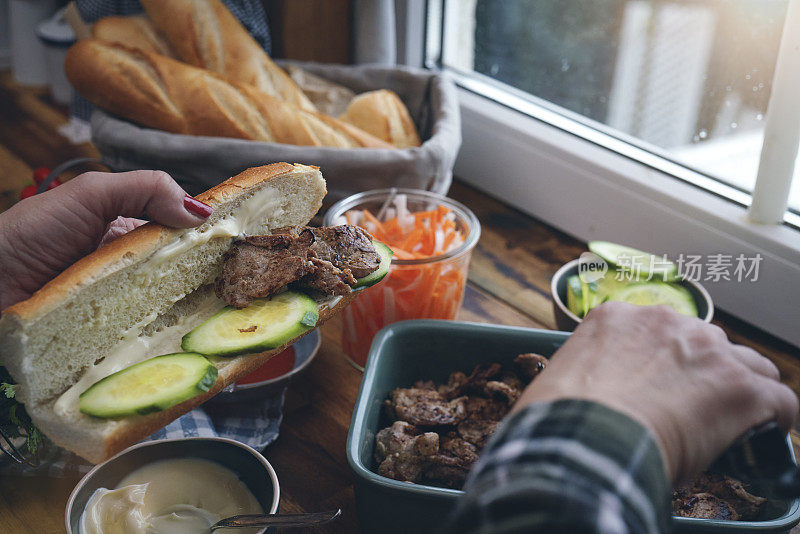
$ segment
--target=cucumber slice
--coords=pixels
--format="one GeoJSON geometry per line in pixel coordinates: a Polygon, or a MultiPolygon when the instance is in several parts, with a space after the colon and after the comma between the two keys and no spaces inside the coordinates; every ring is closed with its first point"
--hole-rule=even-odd
{"type": "Polygon", "coordinates": [[[242,309],[226,307],[187,334],[183,336],[181,346],[184,351],[196,352],[209,356],[230,356],[246,353],[255,353],[279,347],[289,341],[314,328],[318,319],[318,307],[316,302],[305,294],[295,291],[287,291],[267,299],[258,299],[249,306],[242,309]]]}
{"type": "Polygon", "coordinates": [[[609,295],[633,283],[624,279],[617,280],[617,270],[609,270],[605,275],[596,282],[597,286],[597,292],[595,300],[595,305],[598,305],[606,300],[609,295]]]}
{"type": "Polygon", "coordinates": [[[583,317],[584,313],[584,299],[582,283],[578,275],[572,275],[567,280],[567,307],[572,313],[579,317],[583,317]]]}
{"type": "Polygon", "coordinates": [[[674,281],[679,279],[678,268],[676,264],[661,257],[629,247],[604,241],[593,241],[588,243],[589,250],[613,266],[625,270],[630,270],[634,261],[640,275],[647,278],[651,273],[652,266],[652,278],[666,282],[674,281]],[[627,258],[631,261],[621,264],[621,258],[627,258]]]}
{"type": "Polygon", "coordinates": [[[695,301],[690,292],[682,286],[660,282],[647,282],[629,285],[609,295],[607,300],[625,302],[637,305],[667,305],[684,315],[696,317],[698,315],[695,301]]]}
{"type": "Polygon", "coordinates": [[[373,240],[373,244],[377,253],[382,258],[378,269],[367,275],[361,278],[357,279],[356,284],[352,287],[356,288],[369,287],[379,282],[388,274],[393,254],[392,250],[386,245],[380,242],[373,240]]]}
{"type": "Polygon", "coordinates": [[[101,418],[113,418],[138,414],[142,415],[166,409],[207,391],[213,386],[217,378],[218,369],[202,355],[194,353],[174,353],[151,358],[112,374],[98,381],[81,394],[79,398],[79,408],[82,413],[101,418]]]}

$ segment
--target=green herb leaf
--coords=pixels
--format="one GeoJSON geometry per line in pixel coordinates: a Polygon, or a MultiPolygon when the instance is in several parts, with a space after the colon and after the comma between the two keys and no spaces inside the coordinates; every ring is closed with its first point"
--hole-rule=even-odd
{"type": "Polygon", "coordinates": [[[6,397],[10,399],[15,397],[16,389],[17,384],[12,384],[4,382],[0,383],[0,390],[6,397]]]}
{"type": "Polygon", "coordinates": [[[300,322],[304,325],[311,327],[315,326],[317,322],[319,317],[317,313],[310,312],[306,312],[302,318],[300,322]]]}

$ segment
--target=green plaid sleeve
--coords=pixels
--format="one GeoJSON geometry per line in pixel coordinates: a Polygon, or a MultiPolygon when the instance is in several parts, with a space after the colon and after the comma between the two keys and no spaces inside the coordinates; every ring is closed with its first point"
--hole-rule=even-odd
{"type": "Polygon", "coordinates": [[[516,533],[525,532],[614,533],[661,533],[670,531],[671,521],[669,509],[670,487],[665,475],[658,447],[648,431],[629,417],[596,403],[579,400],[562,400],[557,402],[532,404],[505,421],[482,453],[466,484],[465,493],[448,525],[447,533],[516,533]]]}

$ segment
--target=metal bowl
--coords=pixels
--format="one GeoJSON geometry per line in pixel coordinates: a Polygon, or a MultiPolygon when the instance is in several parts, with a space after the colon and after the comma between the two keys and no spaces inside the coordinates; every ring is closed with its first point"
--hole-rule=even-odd
{"type": "MultiPolygon", "coordinates": [[[[160,460],[190,458],[197,458],[215,462],[235,472],[254,495],[264,510],[270,513],[278,513],[280,492],[277,475],[268,461],[257,451],[246,445],[227,438],[215,438],[195,437],[144,442],[133,446],[95,467],[85,475],[72,491],[65,510],[65,526],[68,533],[79,534],[80,517],[90,497],[98,488],[115,488],[120,481],[131,472],[147,464],[160,460]]],[[[266,528],[259,532],[265,532],[266,528]]]]}
{"type": "MultiPolygon", "coordinates": [[[[579,260],[575,259],[565,264],[555,273],[551,281],[551,290],[556,324],[559,329],[565,331],[573,331],[583,320],[570,311],[566,305],[567,297],[567,278],[578,273],[579,260]]],[[[683,286],[693,295],[698,311],[698,317],[704,321],[710,323],[714,313],[714,307],[711,297],[705,288],[697,282],[687,280],[683,280],[677,283],[683,286]]]]}

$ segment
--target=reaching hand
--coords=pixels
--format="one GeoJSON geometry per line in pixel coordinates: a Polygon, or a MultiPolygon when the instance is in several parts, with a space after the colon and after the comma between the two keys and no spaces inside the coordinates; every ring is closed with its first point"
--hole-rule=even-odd
{"type": "Polygon", "coordinates": [[[738,437],[751,427],[775,420],[788,432],[798,411],[798,399],[790,388],[779,382],[779,372],[773,363],[753,350],[730,342],[721,328],[676,313],[665,307],[644,307],[608,302],[592,311],[537,378],[524,392],[514,410],[532,402],[571,398],[587,399],[606,405],[628,415],[650,429],[660,446],[668,477],[675,483],[686,480],[706,467],[738,437]]]}
{"type": "Polygon", "coordinates": [[[21,201],[0,215],[0,310],[28,297],[70,265],[103,244],[145,222],[126,217],[138,217],[145,214],[153,221],[166,225],[181,228],[198,226],[212,213],[210,207],[186,195],[182,189],[168,174],[158,171],[133,171],[122,173],[85,173],[54,189],[21,201]]]}

